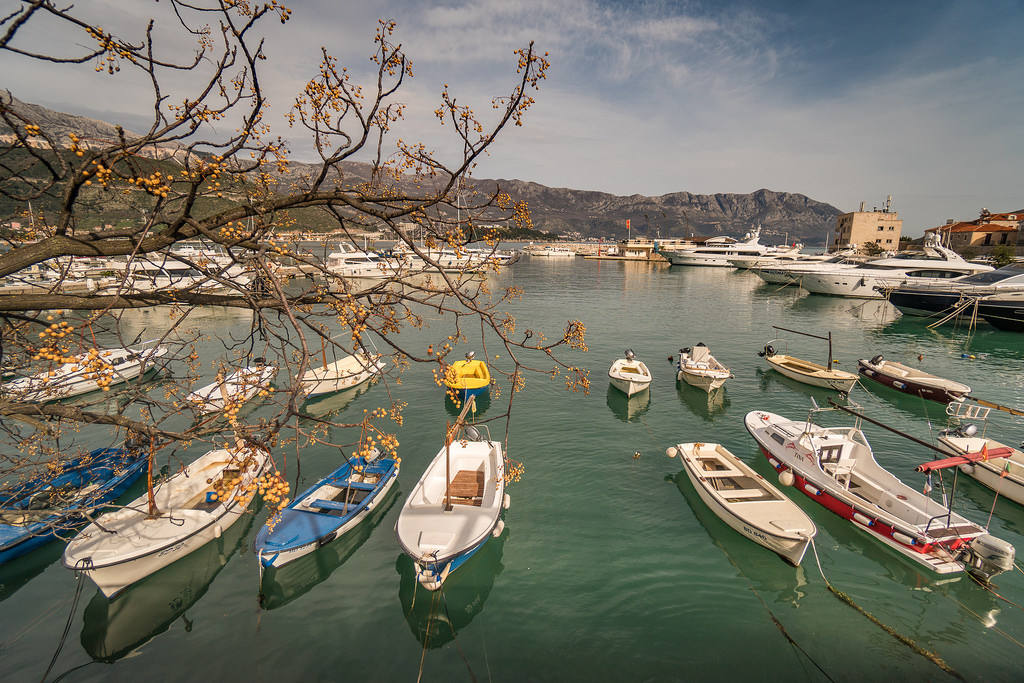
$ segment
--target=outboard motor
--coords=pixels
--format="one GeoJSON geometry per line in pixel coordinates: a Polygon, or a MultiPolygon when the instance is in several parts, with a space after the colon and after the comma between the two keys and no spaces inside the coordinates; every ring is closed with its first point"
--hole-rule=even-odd
{"type": "Polygon", "coordinates": [[[762,351],[757,354],[758,356],[763,358],[767,357],[771,357],[775,355],[775,349],[771,344],[767,344],[762,351]]]}
{"type": "Polygon", "coordinates": [[[630,361],[634,360],[635,356],[635,355],[632,349],[626,349],[625,352],[625,358],[629,361],[630,361]]]}
{"type": "Polygon", "coordinates": [[[882,354],[878,354],[870,359],[870,363],[873,365],[877,365],[883,360],[883,356],[882,354]]]}
{"type": "Polygon", "coordinates": [[[988,534],[984,534],[971,540],[961,554],[959,558],[966,566],[967,571],[986,583],[994,576],[1014,568],[1015,550],[1014,546],[1008,542],[988,534]]]}

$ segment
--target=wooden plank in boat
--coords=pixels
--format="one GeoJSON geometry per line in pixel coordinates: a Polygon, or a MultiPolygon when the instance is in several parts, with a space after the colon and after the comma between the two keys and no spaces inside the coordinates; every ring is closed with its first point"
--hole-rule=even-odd
{"type": "Polygon", "coordinates": [[[954,527],[948,527],[930,530],[926,534],[928,537],[937,540],[967,534],[974,534],[983,530],[975,525],[962,525],[954,527]]]}
{"type": "Polygon", "coordinates": [[[452,504],[457,504],[477,506],[481,506],[484,487],[484,472],[480,470],[461,470],[455,474],[449,485],[449,492],[452,504]]]}

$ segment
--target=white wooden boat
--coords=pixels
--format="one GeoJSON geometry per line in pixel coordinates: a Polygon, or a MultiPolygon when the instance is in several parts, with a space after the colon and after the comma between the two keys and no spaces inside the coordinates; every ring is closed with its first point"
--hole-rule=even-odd
{"type": "Polygon", "coordinates": [[[785,354],[778,353],[773,345],[778,339],[769,341],[758,355],[763,358],[777,371],[785,376],[808,385],[832,389],[848,394],[858,380],[859,375],[834,368],[833,363],[831,331],[825,336],[775,326],[773,329],[828,341],[828,356],[827,365],[823,365],[785,354]]]}
{"type": "Polygon", "coordinates": [[[816,528],[812,521],[799,507],[748,465],[718,443],[683,443],[667,450],[669,457],[680,456],[689,479],[704,502],[713,512],[735,530],[751,540],[776,553],[795,566],[799,566],[811,540],[816,534],[816,528]]]}
{"type": "Polygon", "coordinates": [[[105,391],[110,387],[133,379],[156,368],[155,361],[167,353],[167,349],[162,346],[104,349],[76,356],[72,362],[65,363],[52,370],[42,372],[5,383],[0,388],[1,392],[19,400],[43,402],[73,397],[101,389],[105,391]]]}
{"type": "Polygon", "coordinates": [[[904,556],[939,574],[952,574],[967,571],[984,581],[999,573],[1013,569],[1015,551],[1012,545],[989,534],[985,528],[954,512],[950,507],[935,500],[901,481],[877,462],[863,433],[858,427],[823,427],[806,420],[791,420],[770,412],[757,410],[746,414],[745,425],[770,463],[780,474],[780,481],[789,482],[809,498],[904,556]]]}
{"type": "Polygon", "coordinates": [[[107,598],[219,537],[245,513],[256,492],[255,482],[269,461],[267,451],[245,448],[239,450],[217,449],[209,452],[157,486],[153,492],[157,513],[149,516],[148,497],[144,494],[123,508],[103,515],[87,527],[68,544],[63,556],[63,566],[90,576],[107,598]]]}
{"type": "Polygon", "coordinates": [[[612,385],[629,396],[648,389],[652,379],[651,373],[643,362],[636,360],[633,350],[626,350],[624,358],[614,361],[608,373],[612,385]]]}
{"type": "MultiPolygon", "coordinates": [[[[987,432],[987,419],[990,408],[960,403],[950,403],[947,407],[947,413],[956,426],[943,430],[938,438],[939,447],[952,456],[944,466],[957,466],[961,471],[997,493],[1024,506],[1024,452],[987,436],[984,430],[979,436],[977,426],[963,420],[981,420],[987,432]]],[[[925,471],[923,466],[918,470],[925,471]]]]}
{"type": "Polygon", "coordinates": [[[413,559],[418,583],[429,590],[438,590],[451,572],[456,570],[484,545],[489,538],[500,536],[504,526],[499,514],[510,505],[504,490],[504,461],[500,442],[482,439],[474,427],[467,427],[464,436],[444,445],[430,464],[402,507],[395,529],[398,540],[404,552],[413,559]]]}
{"type": "Polygon", "coordinates": [[[832,389],[845,393],[849,393],[858,380],[858,375],[840,370],[827,368],[819,364],[784,354],[765,355],[765,359],[773,368],[785,376],[808,385],[832,389]]]}
{"type": "Polygon", "coordinates": [[[201,414],[205,414],[223,411],[227,405],[240,406],[261,392],[266,392],[278,370],[275,366],[253,365],[234,372],[227,376],[189,394],[186,398],[193,403],[201,414]]]}
{"type": "Polygon", "coordinates": [[[677,365],[677,380],[684,381],[709,393],[721,387],[726,381],[733,376],[730,370],[711,355],[709,348],[701,342],[693,347],[688,347],[680,350],[677,365]]]}
{"type": "Polygon", "coordinates": [[[307,397],[316,396],[352,388],[362,384],[381,372],[386,365],[379,354],[358,353],[320,367],[307,370],[301,377],[304,392],[307,397]]]}

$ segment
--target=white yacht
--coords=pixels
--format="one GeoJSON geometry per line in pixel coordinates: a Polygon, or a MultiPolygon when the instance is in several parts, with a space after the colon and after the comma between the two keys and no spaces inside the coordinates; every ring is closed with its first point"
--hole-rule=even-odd
{"type": "Polygon", "coordinates": [[[563,246],[558,246],[546,245],[544,246],[536,246],[529,249],[528,253],[533,257],[564,258],[573,258],[577,255],[575,251],[563,246]]]}
{"type": "Polygon", "coordinates": [[[865,263],[865,258],[857,256],[850,252],[845,251],[832,254],[827,259],[817,262],[807,262],[797,261],[783,262],[780,258],[778,262],[761,266],[753,266],[749,269],[767,283],[781,285],[796,285],[800,284],[802,276],[808,273],[818,273],[827,270],[838,270],[855,267],[865,263]]]}
{"type": "Polygon", "coordinates": [[[339,250],[328,254],[325,266],[327,270],[333,274],[347,278],[359,278],[384,279],[394,274],[395,268],[390,266],[386,260],[378,255],[355,249],[352,245],[342,243],[338,245],[339,250]]]}
{"type": "Polygon", "coordinates": [[[805,273],[801,278],[801,286],[812,293],[861,298],[882,298],[883,296],[876,288],[886,287],[891,288],[917,283],[923,284],[943,281],[958,277],[992,270],[992,266],[970,263],[951,250],[940,245],[936,241],[925,244],[923,253],[902,253],[894,257],[875,260],[856,267],[810,273],[805,273]]]}
{"type": "MultiPolygon", "coordinates": [[[[805,254],[798,251],[793,251],[784,253],[768,254],[760,256],[746,255],[728,259],[730,264],[737,269],[746,270],[761,267],[768,267],[776,265],[784,265],[818,263],[823,262],[831,258],[831,254],[805,254]]],[[[799,249],[800,245],[795,245],[793,249],[799,249]]]]}
{"type": "Polygon", "coordinates": [[[661,252],[674,265],[733,267],[729,259],[744,256],[762,257],[766,255],[796,252],[802,247],[775,247],[759,244],[760,226],[745,235],[743,242],[729,237],[718,237],[709,239],[701,246],[693,249],[677,250],[666,249],[661,252]]]}

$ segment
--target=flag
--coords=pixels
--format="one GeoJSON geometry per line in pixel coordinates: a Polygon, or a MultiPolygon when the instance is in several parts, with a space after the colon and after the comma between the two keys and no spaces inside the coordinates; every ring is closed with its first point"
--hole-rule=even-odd
{"type": "Polygon", "coordinates": [[[630,230],[630,219],[627,219],[626,222],[627,231],[630,230]]]}
{"type": "Polygon", "coordinates": [[[983,445],[980,452],[982,461],[987,461],[989,456],[988,454],[987,441],[983,445]]]}
{"type": "Polygon", "coordinates": [[[1010,463],[1008,462],[1007,461],[1003,469],[1000,474],[1000,478],[1003,478],[1009,475],[1010,471],[1010,463]]]}

